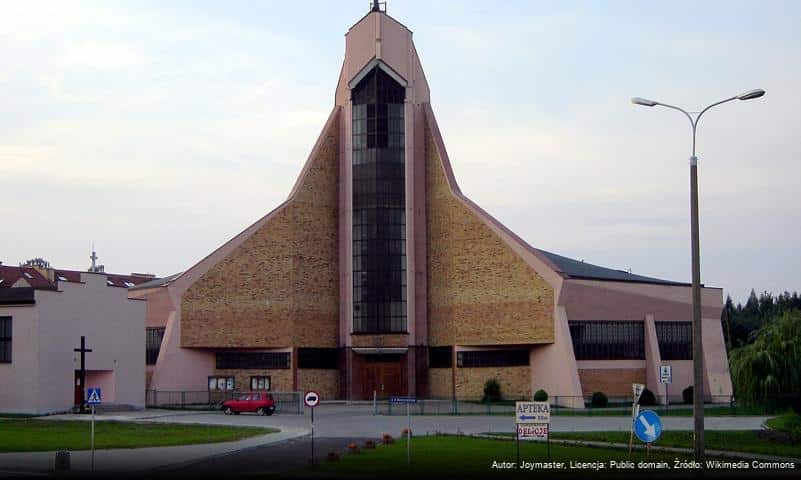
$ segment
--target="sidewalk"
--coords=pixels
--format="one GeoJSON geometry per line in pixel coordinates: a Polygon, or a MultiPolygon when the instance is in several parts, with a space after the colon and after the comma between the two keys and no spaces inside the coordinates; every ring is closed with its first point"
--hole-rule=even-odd
{"type": "MultiPolygon", "coordinates": [[[[94,472],[126,473],[181,466],[205,459],[226,455],[257,447],[303,436],[309,433],[304,429],[292,429],[231,442],[162,447],[152,447],[129,449],[116,449],[96,450],[94,457],[94,472]]],[[[48,473],[53,471],[56,451],[46,452],[16,452],[0,454],[0,472],[29,472],[48,473]]],[[[71,472],[87,472],[91,470],[91,452],[87,450],[71,451],[71,472]]]]}

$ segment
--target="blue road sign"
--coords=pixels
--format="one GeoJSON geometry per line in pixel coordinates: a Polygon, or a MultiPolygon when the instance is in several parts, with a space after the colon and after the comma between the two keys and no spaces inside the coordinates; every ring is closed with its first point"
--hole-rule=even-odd
{"type": "Polygon", "coordinates": [[[97,405],[101,404],[102,398],[102,393],[100,388],[87,388],[87,399],[86,403],[89,405],[97,405]]]}
{"type": "Polygon", "coordinates": [[[414,404],[417,402],[416,397],[391,396],[390,399],[390,403],[397,404],[414,404]]]}
{"type": "Polygon", "coordinates": [[[650,410],[642,410],[634,421],[634,430],[637,437],[642,441],[646,443],[653,443],[661,436],[662,430],[662,425],[660,417],[654,412],[650,410]]]}

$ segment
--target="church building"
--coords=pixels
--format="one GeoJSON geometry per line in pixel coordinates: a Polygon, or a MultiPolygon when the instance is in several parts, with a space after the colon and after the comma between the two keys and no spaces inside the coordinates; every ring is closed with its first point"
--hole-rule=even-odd
{"type": "MultiPolygon", "coordinates": [[[[319,391],[323,399],[363,400],[401,394],[430,398],[480,399],[487,379],[498,379],[505,398],[529,398],[540,387],[566,404],[581,406],[580,398],[601,390],[610,397],[631,395],[631,383],[643,383],[658,396],[666,394],[658,379],[660,365],[673,365],[671,396],[692,383],[691,286],[593,265],[532,247],[461,193],[431,104],[429,86],[410,30],[376,5],[345,33],[345,53],[331,111],[287,200],[179,276],[144,286],[159,302],[148,312],[148,325],[161,329],[157,356],[149,376],[149,389],[167,391],[228,390],[319,391]]],[[[730,396],[732,389],[721,326],[722,289],[704,287],[703,306],[705,394],[730,396]]]]}

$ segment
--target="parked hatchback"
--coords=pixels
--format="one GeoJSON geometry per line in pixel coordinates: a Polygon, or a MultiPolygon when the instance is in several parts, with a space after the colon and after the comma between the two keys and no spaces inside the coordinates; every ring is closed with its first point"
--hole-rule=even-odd
{"type": "Polygon", "coordinates": [[[272,415],[275,410],[275,403],[271,394],[267,393],[251,393],[241,395],[234,399],[224,401],[221,408],[224,413],[228,415],[232,414],[237,415],[242,412],[254,412],[260,415],[272,415]]]}

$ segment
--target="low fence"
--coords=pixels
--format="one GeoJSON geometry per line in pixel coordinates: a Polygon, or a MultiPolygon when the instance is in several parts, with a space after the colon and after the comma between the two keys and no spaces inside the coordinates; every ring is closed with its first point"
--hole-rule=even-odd
{"type": "MultiPolygon", "coordinates": [[[[237,398],[241,395],[251,392],[225,391],[176,391],[146,390],[146,408],[155,408],[197,410],[219,410],[224,401],[237,398]]],[[[303,414],[303,408],[302,392],[268,392],[274,399],[276,406],[275,413],[292,414],[303,414]]]]}
{"type": "MultiPolygon", "coordinates": [[[[497,402],[484,402],[479,399],[472,400],[466,399],[455,400],[449,399],[418,399],[416,403],[409,404],[409,413],[413,415],[514,415],[515,401],[531,401],[530,397],[514,400],[505,400],[497,402]]],[[[610,397],[605,405],[593,404],[591,396],[550,396],[549,400],[552,415],[610,416],[631,414],[632,397],[610,397]]],[[[705,401],[705,411],[716,416],[752,415],[765,413],[763,408],[738,405],[732,396],[706,396],[705,401]]],[[[653,410],[661,415],[691,415],[692,404],[684,403],[682,398],[671,396],[669,404],[665,404],[665,397],[657,398],[657,403],[648,405],[641,404],[641,408],[653,410]]],[[[387,399],[374,401],[374,414],[379,415],[406,415],[406,404],[393,404],[387,399]]]]}

